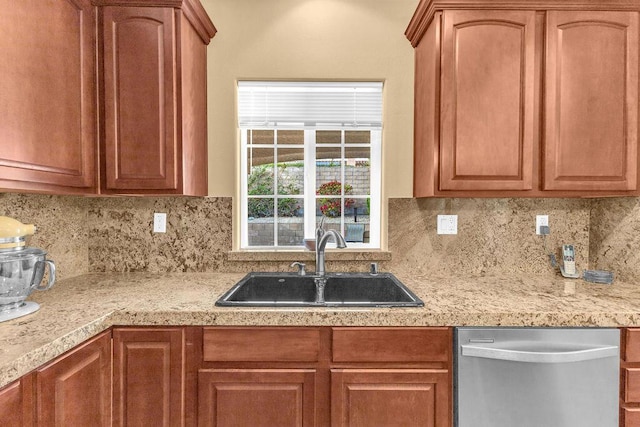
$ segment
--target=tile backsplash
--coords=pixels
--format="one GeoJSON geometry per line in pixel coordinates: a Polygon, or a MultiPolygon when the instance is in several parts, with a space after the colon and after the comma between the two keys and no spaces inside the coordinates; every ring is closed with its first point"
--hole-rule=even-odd
{"type": "MultiPolygon", "coordinates": [[[[382,269],[393,271],[400,270],[439,276],[517,273],[528,274],[553,274],[546,253],[552,250],[559,257],[559,247],[564,243],[574,243],[578,268],[597,268],[614,270],[618,278],[630,280],[640,276],[640,253],[636,249],[640,243],[640,198],[592,199],[541,199],[503,198],[499,199],[391,199],[388,204],[388,246],[393,258],[380,264],[382,269]],[[458,235],[436,235],[436,218],[437,214],[458,214],[458,235]],[[549,214],[551,233],[545,240],[534,232],[536,214],[549,214]]],[[[0,193],[0,214],[38,225],[38,231],[28,244],[46,249],[58,265],[59,278],[71,277],[89,272],[145,271],[150,272],[243,272],[251,270],[286,270],[290,261],[232,261],[227,257],[232,245],[232,202],[230,198],[146,197],[118,197],[100,198],[0,193]],[[153,212],[167,212],[167,233],[152,233],[153,212]]],[[[333,261],[329,269],[362,269],[363,261],[333,261]]]]}

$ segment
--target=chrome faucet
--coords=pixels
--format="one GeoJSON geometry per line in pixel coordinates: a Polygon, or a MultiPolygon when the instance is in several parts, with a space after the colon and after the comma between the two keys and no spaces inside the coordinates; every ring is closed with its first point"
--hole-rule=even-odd
{"type": "Polygon", "coordinates": [[[325,248],[329,238],[333,237],[333,239],[336,244],[337,248],[342,249],[347,247],[346,243],[342,235],[334,230],[325,231],[323,228],[323,219],[316,230],[316,249],[315,253],[316,269],[316,275],[320,277],[325,276],[325,248]]]}

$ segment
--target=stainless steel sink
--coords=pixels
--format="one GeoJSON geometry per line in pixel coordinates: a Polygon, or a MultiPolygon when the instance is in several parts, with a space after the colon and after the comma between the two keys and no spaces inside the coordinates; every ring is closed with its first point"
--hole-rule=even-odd
{"type": "Polygon", "coordinates": [[[318,281],[322,279],[317,276],[309,275],[300,276],[296,273],[267,273],[256,272],[250,273],[228,291],[216,302],[217,306],[280,307],[322,306],[407,307],[424,306],[423,302],[391,273],[370,274],[366,273],[329,273],[324,276],[325,281],[323,299],[318,292],[318,281]]]}

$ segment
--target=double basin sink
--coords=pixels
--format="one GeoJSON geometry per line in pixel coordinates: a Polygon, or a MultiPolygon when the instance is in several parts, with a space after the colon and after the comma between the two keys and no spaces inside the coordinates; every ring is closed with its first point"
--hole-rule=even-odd
{"type": "Polygon", "coordinates": [[[391,273],[328,273],[322,277],[311,275],[300,275],[296,273],[273,273],[253,272],[246,276],[228,291],[216,302],[217,306],[258,307],[414,307],[424,306],[423,302],[391,273]]]}

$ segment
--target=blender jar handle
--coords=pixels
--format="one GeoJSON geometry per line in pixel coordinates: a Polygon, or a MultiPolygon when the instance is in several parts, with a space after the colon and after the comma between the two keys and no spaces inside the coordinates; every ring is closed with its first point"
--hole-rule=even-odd
{"type": "Polygon", "coordinates": [[[46,284],[39,283],[35,288],[37,290],[42,291],[50,289],[53,285],[55,281],[55,276],[56,270],[54,262],[51,260],[46,260],[42,261],[37,261],[44,263],[49,266],[49,275],[48,280],[46,284]]]}

